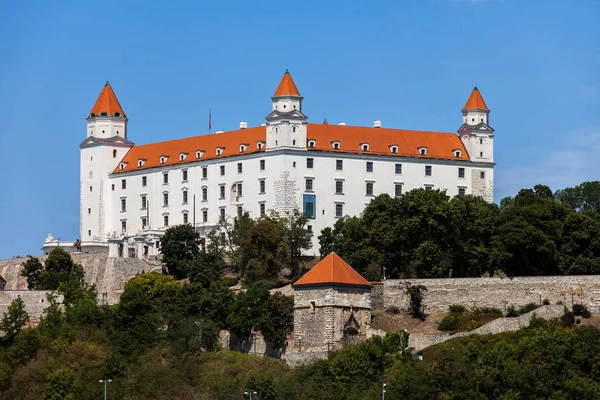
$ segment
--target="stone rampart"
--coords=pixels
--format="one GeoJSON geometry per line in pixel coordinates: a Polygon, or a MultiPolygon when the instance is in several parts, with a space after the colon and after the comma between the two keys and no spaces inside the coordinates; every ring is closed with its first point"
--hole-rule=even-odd
{"type": "Polygon", "coordinates": [[[379,311],[384,310],[384,286],[383,282],[371,282],[372,286],[371,291],[371,309],[375,311],[379,311]]]}
{"type": "Polygon", "coordinates": [[[427,289],[424,293],[425,313],[441,313],[447,312],[449,304],[460,304],[467,308],[482,307],[492,307],[503,310],[506,305],[522,306],[528,303],[535,303],[539,304],[540,300],[548,299],[551,305],[561,302],[570,308],[573,294],[573,300],[575,304],[585,304],[592,313],[600,313],[600,275],[584,276],[517,277],[513,278],[467,278],[388,280],[384,281],[384,307],[396,306],[402,309],[409,309],[409,299],[405,292],[406,283],[414,285],[424,285],[427,289]]]}
{"type": "Polygon", "coordinates": [[[496,334],[506,332],[516,331],[529,325],[533,316],[547,320],[559,318],[565,313],[563,305],[545,305],[518,317],[510,318],[503,317],[492,321],[478,328],[468,332],[460,332],[453,334],[446,333],[432,334],[424,334],[414,333],[409,336],[408,346],[412,348],[415,353],[426,348],[455,338],[476,335],[496,334]]]}
{"type": "MultiPolygon", "coordinates": [[[[41,316],[44,310],[48,307],[47,296],[50,292],[48,291],[13,290],[4,290],[0,292],[0,319],[6,313],[11,302],[20,297],[24,301],[25,310],[28,314],[32,322],[39,322],[41,316]]],[[[62,302],[62,295],[57,298],[57,302],[62,302]]]]}

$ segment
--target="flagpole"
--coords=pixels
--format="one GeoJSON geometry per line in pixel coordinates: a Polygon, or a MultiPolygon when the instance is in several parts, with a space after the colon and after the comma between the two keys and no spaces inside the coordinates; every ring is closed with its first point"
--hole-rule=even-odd
{"type": "Polygon", "coordinates": [[[209,111],[208,126],[208,130],[209,134],[211,133],[212,121],[211,109],[209,107],[209,111]]]}

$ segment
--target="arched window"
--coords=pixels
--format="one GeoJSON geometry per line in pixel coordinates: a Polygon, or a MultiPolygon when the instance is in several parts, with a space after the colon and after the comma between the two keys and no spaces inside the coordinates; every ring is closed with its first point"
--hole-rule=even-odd
{"type": "Polygon", "coordinates": [[[296,133],[294,132],[296,132],[296,128],[294,125],[292,128],[292,132],[296,133]]]}
{"type": "Polygon", "coordinates": [[[117,154],[117,150],[115,150],[117,149],[113,150],[113,158],[116,158],[117,154]]]}
{"type": "Polygon", "coordinates": [[[217,148],[216,151],[216,155],[219,156],[223,153],[223,149],[221,148],[217,148]]]}
{"type": "Polygon", "coordinates": [[[144,161],[142,160],[138,160],[138,167],[142,167],[144,165],[144,161]]]}
{"type": "Polygon", "coordinates": [[[370,147],[368,143],[362,143],[361,146],[361,150],[364,151],[369,151],[370,149],[370,147]]]}
{"type": "Polygon", "coordinates": [[[263,145],[263,143],[261,142],[257,142],[257,149],[260,150],[262,149],[263,145]]]}
{"type": "Polygon", "coordinates": [[[483,139],[480,138],[479,140],[479,144],[482,145],[483,143],[483,139]]]}
{"type": "Polygon", "coordinates": [[[202,157],[203,153],[202,151],[198,150],[196,152],[196,158],[198,159],[202,157]]]}
{"type": "Polygon", "coordinates": [[[422,155],[427,155],[427,148],[425,147],[420,147],[419,149],[418,147],[419,154],[422,155]]]}
{"type": "Polygon", "coordinates": [[[454,151],[454,155],[456,158],[460,158],[462,154],[460,150],[456,150],[454,151]]]}
{"type": "Polygon", "coordinates": [[[398,146],[394,145],[390,146],[390,152],[394,154],[397,154],[398,152],[398,146]]]}
{"type": "Polygon", "coordinates": [[[187,153],[180,153],[180,161],[184,161],[186,159],[187,155],[187,153]]]}
{"type": "Polygon", "coordinates": [[[160,164],[164,164],[166,161],[167,157],[163,156],[161,156],[160,159],[160,164]]]}
{"type": "Polygon", "coordinates": [[[308,147],[311,148],[315,148],[316,146],[316,141],[314,140],[309,140],[308,143],[308,147]]]}
{"type": "Polygon", "coordinates": [[[247,147],[245,146],[247,145],[242,145],[244,144],[240,145],[240,152],[245,152],[247,147]]]}
{"type": "Polygon", "coordinates": [[[340,143],[336,141],[334,142],[332,142],[332,148],[336,150],[339,150],[340,148],[340,143]]]}

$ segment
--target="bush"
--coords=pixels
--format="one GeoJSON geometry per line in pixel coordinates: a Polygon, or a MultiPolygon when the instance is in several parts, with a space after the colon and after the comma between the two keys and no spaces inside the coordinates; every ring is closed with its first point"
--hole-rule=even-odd
{"type": "Polygon", "coordinates": [[[233,277],[225,276],[227,277],[223,277],[222,280],[223,284],[228,287],[235,286],[239,281],[239,277],[237,276],[233,277]]]}
{"type": "Polygon", "coordinates": [[[547,298],[543,300],[543,305],[550,305],[550,303],[549,298],[548,300],[547,298]]]}
{"type": "Polygon", "coordinates": [[[449,306],[449,312],[452,314],[461,314],[465,312],[466,310],[466,308],[464,306],[456,304],[453,304],[449,306]]]}
{"type": "Polygon", "coordinates": [[[448,331],[457,330],[461,324],[461,318],[457,315],[452,313],[445,316],[440,323],[438,327],[438,329],[444,331],[448,331]]]}
{"type": "Polygon", "coordinates": [[[561,325],[566,327],[570,327],[575,323],[575,319],[573,313],[569,312],[566,312],[560,319],[561,325]]]}
{"type": "Polygon", "coordinates": [[[385,311],[389,314],[393,314],[396,315],[400,313],[400,311],[399,307],[395,306],[388,306],[385,311]]]}
{"type": "Polygon", "coordinates": [[[506,317],[516,317],[519,315],[514,305],[512,305],[507,308],[506,317]]]}
{"type": "Polygon", "coordinates": [[[490,307],[482,307],[480,308],[475,308],[470,311],[471,314],[486,314],[497,315],[501,315],[503,314],[501,310],[496,308],[490,307]]]}
{"type": "Polygon", "coordinates": [[[524,306],[519,308],[517,311],[518,314],[521,315],[525,314],[538,308],[539,306],[538,304],[534,303],[529,303],[524,306]]]}
{"type": "Polygon", "coordinates": [[[576,316],[581,316],[585,318],[589,318],[591,315],[590,311],[589,311],[585,305],[579,304],[574,304],[573,309],[573,314],[576,316]]]}

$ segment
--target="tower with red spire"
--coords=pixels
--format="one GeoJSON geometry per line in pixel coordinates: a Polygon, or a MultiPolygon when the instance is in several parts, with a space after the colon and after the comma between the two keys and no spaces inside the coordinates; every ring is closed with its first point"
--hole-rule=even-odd
{"type": "Polygon", "coordinates": [[[307,116],[302,113],[302,102],[303,98],[300,94],[288,70],[286,70],[275,92],[272,97],[272,111],[266,118],[267,124],[266,133],[267,151],[287,148],[306,149],[306,144],[307,116]]]}
{"type": "Polygon", "coordinates": [[[80,238],[82,245],[89,249],[93,247],[107,247],[106,240],[110,233],[116,231],[119,227],[111,227],[106,217],[112,215],[112,208],[120,206],[113,203],[111,193],[114,189],[109,181],[109,176],[119,165],[125,155],[134,144],[127,139],[127,117],[108,81],[107,81],[90,112],[87,117],[87,127],[86,138],[80,145],[80,238]]]}

